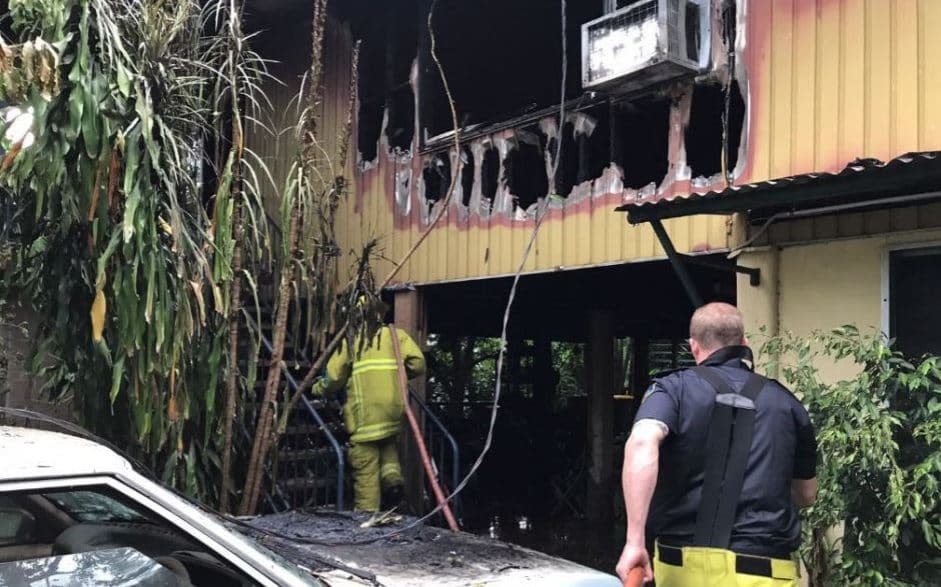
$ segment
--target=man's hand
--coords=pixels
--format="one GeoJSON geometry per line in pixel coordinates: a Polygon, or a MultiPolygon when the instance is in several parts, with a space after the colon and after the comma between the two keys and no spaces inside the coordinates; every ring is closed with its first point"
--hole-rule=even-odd
{"type": "Polygon", "coordinates": [[[643,546],[633,546],[626,543],[616,567],[616,572],[622,582],[626,582],[629,574],[632,569],[640,566],[643,570],[645,582],[652,581],[654,577],[649,554],[643,546]]]}

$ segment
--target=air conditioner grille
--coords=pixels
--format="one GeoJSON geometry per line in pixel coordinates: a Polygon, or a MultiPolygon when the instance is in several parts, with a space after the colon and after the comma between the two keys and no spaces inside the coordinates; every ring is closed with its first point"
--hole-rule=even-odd
{"type": "Polygon", "coordinates": [[[657,14],[658,5],[657,0],[651,0],[645,3],[632,6],[630,10],[615,15],[590,27],[588,31],[588,44],[590,65],[588,82],[592,82],[616,73],[612,67],[606,67],[605,64],[618,65],[625,68],[639,65],[656,55],[660,35],[657,14]]]}

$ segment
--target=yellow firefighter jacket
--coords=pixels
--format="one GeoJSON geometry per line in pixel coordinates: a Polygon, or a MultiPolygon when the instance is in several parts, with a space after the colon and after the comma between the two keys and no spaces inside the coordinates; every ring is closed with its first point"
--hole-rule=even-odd
{"type": "MultiPolygon", "coordinates": [[[[378,441],[398,434],[404,414],[404,409],[398,382],[397,366],[391,340],[392,332],[388,326],[383,326],[369,344],[363,346],[361,353],[359,341],[354,341],[352,353],[345,340],[327,363],[326,376],[314,389],[314,393],[335,392],[347,385],[348,397],[344,410],[344,418],[351,442],[358,443],[378,441]]],[[[425,359],[420,349],[405,331],[397,329],[400,351],[408,379],[422,375],[425,371],[425,359]]]]}

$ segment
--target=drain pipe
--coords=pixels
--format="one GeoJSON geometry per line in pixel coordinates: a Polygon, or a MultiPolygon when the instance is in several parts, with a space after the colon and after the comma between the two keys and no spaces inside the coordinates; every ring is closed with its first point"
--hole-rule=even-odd
{"type": "Polygon", "coordinates": [[[422,461],[425,472],[431,486],[437,502],[451,530],[455,532],[461,531],[454,516],[438,481],[437,474],[432,464],[417,420],[410,406],[408,391],[407,379],[402,358],[396,329],[395,325],[390,325],[392,344],[396,360],[400,391],[402,396],[405,413],[413,433],[422,461]]]}

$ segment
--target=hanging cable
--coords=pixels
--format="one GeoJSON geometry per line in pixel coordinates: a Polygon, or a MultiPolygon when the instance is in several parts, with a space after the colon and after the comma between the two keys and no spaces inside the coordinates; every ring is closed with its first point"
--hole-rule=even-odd
{"type": "MultiPolygon", "coordinates": [[[[549,209],[549,196],[537,207],[533,229],[514,276],[503,315],[499,352],[496,365],[496,380],[490,421],[488,431],[483,448],[468,472],[442,503],[425,515],[400,528],[381,536],[357,541],[330,542],[311,540],[306,542],[323,545],[362,544],[372,543],[393,537],[418,527],[442,511],[445,505],[449,503],[462,492],[482,465],[492,445],[502,389],[502,374],[507,343],[509,322],[520,279],[532,250],[545,217],[549,209]]],[[[561,42],[562,48],[559,120],[559,131],[555,158],[550,178],[549,189],[554,191],[555,179],[562,152],[561,133],[564,126],[568,62],[567,45],[567,0],[560,0],[561,22],[561,42]]]]}
{"type": "MultiPolygon", "coordinates": [[[[483,448],[468,472],[461,481],[439,505],[426,514],[401,527],[384,534],[366,539],[338,541],[317,540],[301,536],[290,535],[263,529],[231,516],[221,514],[200,504],[203,509],[225,518],[234,524],[245,527],[257,532],[301,544],[324,546],[365,545],[389,539],[419,527],[439,513],[463,491],[482,465],[492,445],[502,389],[502,375],[508,336],[508,326],[519,283],[543,222],[548,212],[550,198],[546,197],[537,207],[534,226],[513,278],[503,316],[499,352],[496,365],[496,382],[488,432],[483,448]]],[[[562,153],[562,131],[564,127],[568,63],[567,40],[567,0],[560,0],[561,42],[562,49],[559,124],[555,158],[549,180],[549,189],[554,192],[556,176],[562,153]]],[[[101,442],[119,454],[130,460],[128,454],[96,437],[91,437],[96,441],[101,442]]],[[[75,426],[79,430],[69,430],[75,434],[88,437],[90,433],[75,426]]],[[[429,33],[434,37],[429,14],[429,33]]],[[[132,461],[146,471],[139,463],[132,461]]],[[[454,184],[453,179],[449,197],[454,184]]]]}
{"type": "MultiPolygon", "coordinates": [[[[326,541],[293,536],[289,538],[300,543],[325,546],[362,545],[386,540],[410,531],[420,526],[439,513],[463,491],[482,465],[492,445],[502,389],[502,374],[507,343],[507,335],[509,322],[520,279],[532,250],[545,217],[549,209],[549,196],[537,207],[533,229],[514,276],[503,315],[499,352],[496,365],[496,381],[488,431],[483,448],[468,472],[461,481],[443,501],[428,513],[399,528],[382,535],[360,540],[340,541],[326,541]]],[[[564,126],[567,82],[568,56],[567,47],[567,0],[560,0],[561,42],[562,50],[559,119],[559,127],[555,158],[549,180],[549,189],[554,191],[556,176],[562,152],[562,130],[564,126]]],[[[429,33],[434,37],[434,32],[429,25],[429,33]]]]}

